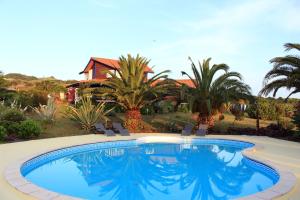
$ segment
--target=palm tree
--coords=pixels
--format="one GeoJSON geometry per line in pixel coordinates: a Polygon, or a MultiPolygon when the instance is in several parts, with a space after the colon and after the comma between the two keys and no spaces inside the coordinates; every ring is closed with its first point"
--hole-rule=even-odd
{"type": "Polygon", "coordinates": [[[112,77],[103,82],[106,87],[101,88],[100,90],[106,98],[111,98],[115,100],[117,104],[118,104],[126,110],[126,120],[125,125],[129,130],[134,131],[140,128],[141,123],[142,119],[140,111],[141,108],[148,104],[150,104],[160,99],[170,84],[168,80],[166,74],[169,70],[164,71],[156,75],[149,79],[145,75],[145,67],[148,66],[149,62],[147,59],[138,55],[135,58],[128,54],[127,58],[122,55],[119,59],[119,64],[120,68],[116,70],[116,73],[109,71],[106,72],[112,77]]]}
{"type": "Polygon", "coordinates": [[[251,95],[249,86],[242,82],[242,76],[237,72],[229,72],[229,67],[225,64],[214,64],[211,68],[209,62],[212,58],[204,59],[202,65],[199,61],[199,71],[193,61],[189,58],[191,62],[192,69],[194,76],[194,78],[186,73],[187,72],[182,72],[183,75],[187,75],[192,82],[195,86],[195,88],[190,88],[190,93],[189,95],[192,100],[192,113],[198,113],[198,125],[202,123],[207,124],[211,126],[214,124],[213,116],[221,111],[222,107],[226,104],[231,101],[235,101],[239,99],[248,99],[251,95]],[[224,73],[217,77],[216,78],[216,74],[223,71],[224,73]]]}
{"type": "MultiPolygon", "coordinates": [[[[267,95],[272,92],[273,92],[273,97],[275,97],[277,92],[280,88],[287,88],[288,90],[292,90],[290,94],[286,97],[288,98],[293,94],[300,92],[300,57],[296,55],[288,55],[284,57],[276,57],[270,60],[270,63],[274,64],[273,65],[273,69],[271,70],[265,75],[264,80],[264,86],[262,90],[260,91],[260,95],[267,95]]],[[[288,51],[294,49],[300,51],[300,44],[292,43],[287,43],[283,46],[285,47],[285,51],[288,51]]]]}

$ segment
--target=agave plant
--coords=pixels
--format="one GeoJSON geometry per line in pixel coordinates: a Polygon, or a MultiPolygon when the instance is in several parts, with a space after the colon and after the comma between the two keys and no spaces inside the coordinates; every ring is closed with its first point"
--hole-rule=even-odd
{"type": "MultiPolygon", "coordinates": [[[[273,65],[273,69],[272,69],[265,75],[264,82],[264,86],[262,90],[260,91],[260,95],[267,95],[273,92],[273,96],[275,97],[277,93],[277,91],[281,88],[287,88],[288,90],[292,90],[288,96],[287,98],[296,93],[300,92],[300,57],[296,55],[288,55],[284,57],[276,57],[270,60],[270,61],[273,65]]],[[[288,51],[294,49],[300,51],[300,44],[287,43],[287,44],[283,45],[285,46],[285,50],[288,51]]]]}
{"type": "Polygon", "coordinates": [[[83,129],[87,131],[91,131],[96,123],[100,120],[107,120],[106,116],[110,110],[106,111],[105,110],[105,104],[101,103],[94,105],[89,97],[83,97],[81,100],[80,105],[77,107],[72,106],[68,106],[65,112],[65,115],[71,119],[79,123],[83,129]]]}
{"type": "Polygon", "coordinates": [[[221,111],[222,107],[229,102],[240,99],[245,99],[250,97],[251,95],[249,86],[242,82],[242,76],[237,72],[229,72],[229,67],[225,64],[215,64],[210,68],[210,63],[211,57],[205,60],[204,58],[203,63],[199,63],[199,71],[193,61],[189,58],[192,64],[193,77],[184,72],[181,73],[188,76],[195,86],[195,88],[190,88],[189,93],[189,97],[192,101],[192,109],[193,113],[198,113],[198,124],[207,124],[213,127],[214,121],[213,116],[221,111]],[[216,74],[223,71],[224,73],[217,77],[216,78],[216,74]]]}
{"type": "Polygon", "coordinates": [[[167,80],[167,76],[168,70],[161,72],[149,79],[145,75],[145,67],[149,64],[149,60],[145,58],[138,55],[135,58],[128,54],[127,58],[123,56],[119,57],[119,62],[120,68],[118,69],[116,74],[110,71],[106,72],[112,77],[107,80],[103,83],[108,87],[106,88],[102,88],[101,91],[106,98],[111,98],[115,100],[117,104],[118,104],[126,110],[126,120],[125,124],[127,128],[131,131],[135,131],[140,127],[142,119],[140,112],[141,108],[152,103],[162,97],[162,94],[166,93],[167,89],[171,83],[167,80]]]}
{"type": "Polygon", "coordinates": [[[57,109],[55,103],[54,98],[49,98],[47,102],[47,105],[41,105],[40,103],[39,107],[32,108],[38,115],[43,121],[48,122],[54,122],[55,120],[55,116],[57,109]]]}

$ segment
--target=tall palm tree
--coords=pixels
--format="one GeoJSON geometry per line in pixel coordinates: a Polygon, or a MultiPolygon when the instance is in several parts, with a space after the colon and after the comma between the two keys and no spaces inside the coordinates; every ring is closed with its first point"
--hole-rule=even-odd
{"type": "Polygon", "coordinates": [[[193,61],[189,58],[191,62],[192,69],[194,77],[190,76],[186,72],[182,72],[183,75],[187,75],[192,82],[195,86],[195,88],[190,88],[190,97],[192,100],[192,113],[198,113],[198,124],[202,123],[207,124],[211,126],[214,124],[213,116],[219,112],[225,104],[231,101],[249,98],[251,95],[249,86],[242,82],[242,76],[237,72],[229,72],[229,67],[225,64],[215,64],[210,68],[210,62],[211,58],[205,59],[204,58],[203,63],[199,63],[199,71],[193,61]],[[216,78],[216,74],[222,72],[224,73],[217,77],[216,78]]]}
{"type": "Polygon", "coordinates": [[[167,89],[170,84],[167,78],[167,74],[169,70],[164,71],[159,73],[148,79],[145,75],[145,67],[148,66],[149,62],[147,59],[138,55],[135,58],[128,54],[128,57],[121,56],[119,59],[119,65],[120,67],[115,74],[114,72],[108,71],[107,72],[111,77],[104,82],[105,88],[100,89],[100,92],[103,92],[103,96],[110,98],[115,99],[117,104],[118,104],[126,110],[126,119],[125,126],[132,131],[136,130],[140,127],[142,119],[140,109],[144,106],[158,100],[167,89]]]}
{"type": "MultiPolygon", "coordinates": [[[[271,70],[265,75],[264,80],[264,86],[262,90],[260,91],[260,95],[267,95],[273,92],[273,96],[275,97],[277,92],[281,88],[286,88],[292,92],[286,97],[288,98],[293,94],[300,92],[300,57],[296,55],[286,55],[288,56],[280,57],[276,57],[270,60],[270,63],[274,64],[273,65],[273,69],[271,70]]],[[[293,49],[300,51],[300,44],[292,43],[287,43],[283,46],[285,47],[285,51],[289,51],[293,49]]]]}

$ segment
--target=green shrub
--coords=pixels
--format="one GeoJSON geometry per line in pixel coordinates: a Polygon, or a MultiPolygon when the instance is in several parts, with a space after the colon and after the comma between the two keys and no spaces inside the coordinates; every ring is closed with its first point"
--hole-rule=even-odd
{"type": "Polygon", "coordinates": [[[256,118],[256,105],[252,104],[250,104],[246,110],[246,112],[249,118],[257,119],[256,118]]]}
{"type": "Polygon", "coordinates": [[[0,120],[2,121],[17,122],[17,123],[25,120],[25,115],[20,110],[13,108],[15,109],[7,109],[1,116],[0,120]]]}
{"type": "Polygon", "coordinates": [[[48,98],[48,91],[33,90],[29,90],[27,91],[23,91],[18,93],[17,98],[16,98],[19,104],[23,107],[29,106],[34,107],[38,107],[40,104],[45,105],[47,104],[48,98]]]}
{"type": "Polygon", "coordinates": [[[4,88],[0,88],[0,98],[1,102],[3,99],[5,102],[5,104],[11,104],[9,103],[13,102],[17,95],[17,92],[15,91],[8,90],[4,88]]]}
{"type": "Polygon", "coordinates": [[[33,120],[29,119],[28,120],[22,121],[19,126],[18,135],[20,138],[24,139],[28,139],[34,137],[38,137],[41,133],[42,129],[39,123],[33,120]]]}
{"type": "MultiPolygon", "coordinates": [[[[105,103],[104,106],[105,104],[105,109],[103,110],[107,111],[110,110],[113,112],[108,113],[111,115],[113,113],[124,113],[125,111],[125,109],[119,105],[118,104],[109,102],[110,103],[105,103]]],[[[79,106],[80,105],[76,105],[77,109],[79,106]]],[[[96,100],[95,103],[97,103],[96,100]]]]}
{"type": "Polygon", "coordinates": [[[177,133],[181,131],[181,130],[178,125],[178,122],[176,121],[171,120],[171,121],[165,124],[167,130],[172,133],[177,133]]]}
{"type": "Polygon", "coordinates": [[[6,129],[2,126],[0,126],[0,141],[2,141],[7,137],[7,133],[6,129]]]}
{"type": "Polygon", "coordinates": [[[152,105],[148,105],[144,106],[141,110],[141,114],[144,115],[153,115],[155,111],[154,110],[154,109],[152,105]]]}
{"type": "Polygon", "coordinates": [[[175,107],[172,102],[173,101],[169,101],[165,100],[166,101],[161,101],[158,103],[159,113],[167,113],[174,112],[175,107]]]}
{"type": "Polygon", "coordinates": [[[19,131],[19,123],[17,122],[5,121],[1,121],[0,124],[0,126],[3,126],[6,130],[8,135],[17,135],[19,131]]]}
{"type": "Polygon", "coordinates": [[[179,112],[188,113],[189,111],[189,104],[187,103],[181,103],[178,107],[177,111],[179,112]]]}
{"type": "Polygon", "coordinates": [[[18,93],[16,99],[19,104],[23,107],[29,106],[33,106],[33,95],[27,91],[22,91],[18,93]]]}
{"type": "Polygon", "coordinates": [[[287,130],[291,130],[295,128],[296,126],[296,125],[292,123],[289,119],[285,118],[280,118],[278,121],[278,125],[284,129],[287,130]]]}
{"type": "Polygon", "coordinates": [[[229,128],[230,124],[222,121],[217,121],[219,122],[216,122],[212,129],[213,132],[220,133],[227,133],[229,128]]]}
{"type": "MultiPolygon", "coordinates": [[[[281,100],[269,98],[259,98],[257,99],[259,112],[260,119],[267,120],[277,120],[281,117],[290,117],[293,115],[295,108],[295,104],[294,102],[290,103],[286,103],[281,100]]],[[[251,104],[247,109],[246,111],[249,117],[252,118],[256,118],[256,106],[255,104],[251,104]]]]}
{"type": "Polygon", "coordinates": [[[4,105],[4,101],[1,101],[0,104],[0,119],[3,112],[4,113],[7,109],[8,108],[4,105]]]}

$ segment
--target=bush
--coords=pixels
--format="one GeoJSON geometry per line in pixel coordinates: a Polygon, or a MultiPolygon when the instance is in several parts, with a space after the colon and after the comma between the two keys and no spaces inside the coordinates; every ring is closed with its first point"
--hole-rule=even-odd
{"type": "Polygon", "coordinates": [[[7,137],[7,133],[6,129],[2,126],[0,126],[0,141],[2,141],[7,137]]]}
{"type": "Polygon", "coordinates": [[[181,131],[181,129],[179,127],[177,122],[176,121],[172,121],[172,120],[164,125],[166,126],[166,127],[169,132],[173,133],[177,133],[181,131]]]}
{"type": "Polygon", "coordinates": [[[48,100],[48,96],[47,91],[31,90],[27,90],[29,91],[23,91],[18,93],[17,98],[18,103],[23,107],[29,106],[34,107],[38,107],[40,104],[45,105],[46,105],[48,100]]]}
{"type": "Polygon", "coordinates": [[[152,105],[148,105],[144,106],[141,110],[141,114],[144,115],[153,115],[155,113],[154,109],[152,105]]]}
{"type": "Polygon", "coordinates": [[[158,104],[158,108],[159,108],[158,112],[161,113],[167,113],[174,112],[175,107],[172,103],[171,101],[160,101],[158,104]]]}
{"type": "Polygon", "coordinates": [[[1,121],[0,124],[0,126],[3,126],[6,130],[8,135],[17,135],[19,131],[19,123],[17,122],[5,121],[1,121]]]}
{"type": "Polygon", "coordinates": [[[9,105],[12,101],[13,102],[17,95],[16,91],[9,90],[2,88],[0,88],[0,98],[1,102],[3,99],[7,105],[7,102],[9,105]]]}
{"type": "MultiPolygon", "coordinates": [[[[288,103],[286,103],[281,100],[274,99],[270,98],[258,98],[257,100],[258,102],[260,119],[267,120],[277,120],[281,117],[290,117],[293,115],[295,108],[295,104],[294,102],[288,103]]],[[[255,104],[251,104],[247,109],[246,111],[249,117],[252,118],[256,118],[256,106],[255,104]]]]}
{"type": "Polygon", "coordinates": [[[280,118],[278,121],[278,125],[284,129],[287,130],[291,130],[295,128],[297,126],[291,122],[289,122],[291,121],[285,118],[280,118]]]}
{"type": "MultiPolygon", "coordinates": [[[[111,110],[112,111],[108,114],[112,115],[110,114],[114,113],[124,113],[125,111],[125,109],[119,105],[118,104],[109,102],[110,103],[106,103],[104,104],[105,106],[104,110],[107,111],[111,110]]],[[[95,103],[93,100],[93,104],[97,104],[99,102],[95,101],[95,103]]],[[[77,109],[79,106],[80,105],[76,105],[77,109]]],[[[78,104],[80,104],[79,102],[78,104]]]]}
{"type": "Polygon", "coordinates": [[[246,110],[246,112],[249,118],[257,119],[256,118],[256,105],[252,104],[250,104],[246,110]]]}
{"type": "Polygon", "coordinates": [[[18,135],[20,138],[24,139],[28,139],[34,137],[38,137],[41,133],[42,129],[39,123],[33,120],[29,119],[28,120],[22,121],[19,126],[18,135]]]}
{"type": "Polygon", "coordinates": [[[0,104],[0,119],[3,112],[4,113],[7,109],[8,108],[4,105],[4,101],[1,101],[0,104]]]}
{"type": "Polygon", "coordinates": [[[213,127],[212,126],[212,131],[215,133],[221,133],[225,134],[223,133],[228,133],[229,125],[230,124],[220,121],[218,123],[217,121],[213,127]]]}
{"type": "Polygon", "coordinates": [[[189,104],[187,103],[181,103],[178,107],[177,111],[179,112],[188,113],[189,111],[189,104]]]}
{"type": "Polygon", "coordinates": [[[296,111],[294,116],[293,117],[292,121],[297,127],[299,132],[300,130],[300,103],[298,103],[298,105],[296,107],[296,111]]]}
{"type": "Polygon", "coordinates": [[[2,120],[0,121],[18,122],[17,123],[25,120],[25,116],[20,110],[16,109],[9,109],[7,110],[2,114],[0,119],[2,120]]]}

